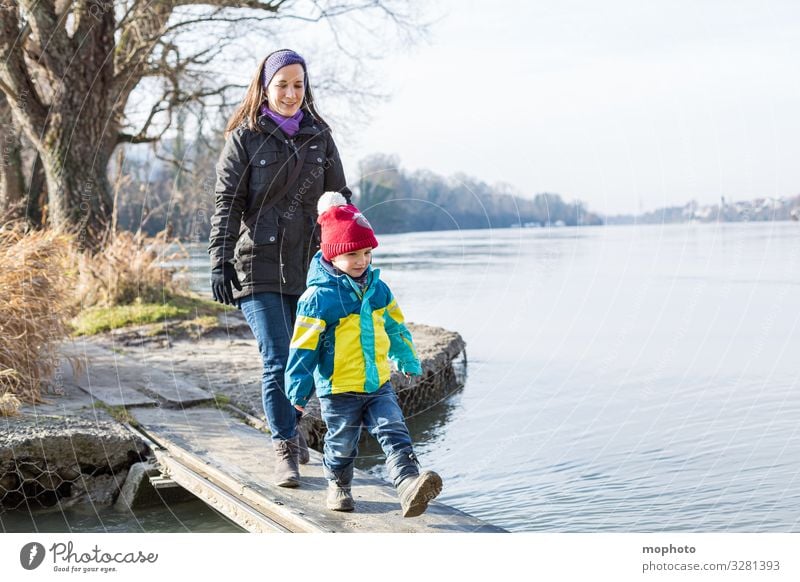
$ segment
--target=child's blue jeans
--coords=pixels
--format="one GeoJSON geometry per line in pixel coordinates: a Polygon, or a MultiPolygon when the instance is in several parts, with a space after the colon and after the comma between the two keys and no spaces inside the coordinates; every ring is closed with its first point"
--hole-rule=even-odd
{"type": "Polygon", "coordinates": [[[386,456],[386,464],[390,479],[395,487],[407,477],[418,475],[419,471],[410,436],[392,386],[388,381],[375,393],[343,393],[319,396],[321,413],[328,429],[325,437],[323,465],[325,477],[345,486],[351,484],[353,473],[353,464],[358,452],[358,443],[362,425],[377,439],[386,456]]]}

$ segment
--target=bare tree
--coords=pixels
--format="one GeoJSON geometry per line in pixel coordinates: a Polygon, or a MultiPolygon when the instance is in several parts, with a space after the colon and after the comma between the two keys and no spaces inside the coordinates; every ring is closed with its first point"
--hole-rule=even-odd
{"type": "Polygon", "coordinates": [[[223,94],[231,87],[198,80],[187,82],[193,72],[209,64],[222,51],[222,41],[189,53],[175,41],[181,33],[205,23],[243,23],[265,27],[281,18],[312,21],[330,21],[352,12],[379,11],[402,28],[414,29],[404,14],[388,7],[389,0],[294,1],[290,0],[0,0],[0,90],[6,95],[15,123],[23,130],[41,156],[48,198],[48,222],[57,228],[78,234],[81,245],[90,249],[102,248],[111,221],[113,203],[107,168],[113,153],[118,144],[156,142],[170,126],[173,113],[188,103],[223,94]],[[163,90],[141,126],[134,129],[125,112],[132,92],[145,78],[162,79],[163,90]],[[157,129],[155,119],[167,116],[157,129]]]}

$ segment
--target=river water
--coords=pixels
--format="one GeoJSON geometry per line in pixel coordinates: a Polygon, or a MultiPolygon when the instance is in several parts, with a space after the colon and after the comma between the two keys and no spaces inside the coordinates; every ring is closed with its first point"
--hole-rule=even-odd
{"type": "MultiPolygon", "coordinates": [[[[513,531],[591,532],[602,531],[800,531],[800,400],[798,358],[800,343],[800,226],[797,222],[453,231],[380,236],[374,259],[409,320],[459,331],[467,342],[468,366],[464,390],[409,421],[422,464],[442,474],[445,485],[441,501],[513,531]]],[[[207,293],[207,258],[199,245],[188,262],[196,290],[207,293]]],[[[359,465],[377,475],[384,475],[378,447],[367,446],[359,465]]]]}
{"type": "Polygon", "coordinates": [[[441,472],[446,483],[442,501],[511,530],[570,531],[800,531],[800,369],[800,226],[796,223],[759,223],[423,233],[383,237],[375,257],[409,319],[460,331],[468,344],[468,377],[463,393],[445,404],[447,419],[426,435],[419,452],[424,464],[441,472]]]}

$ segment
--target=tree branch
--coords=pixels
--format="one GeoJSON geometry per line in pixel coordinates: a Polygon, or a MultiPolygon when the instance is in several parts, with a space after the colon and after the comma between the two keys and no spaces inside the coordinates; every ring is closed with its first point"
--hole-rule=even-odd
{"type": "Polygon", "coordinates": [[[227,84],[212,89],[201,87],[193,92],[186,92],[181,89],[181,83],[186,81],[191,76],[190,65],[204,65],[213,60],[225,47],[225,43],[212,45],[188,57],[182,58],[178,46],[168,41],[160,41],[162,48],[159,62],[145,70],[143,74],[161,77],[169,84],[161,98],[156,101],[152,107],[148,116],[139,132],[135,134],[120,134],[118,142],[140,143],[158,141],[171,126],[174,110],[192,102],[202,103],[205,98],[222,94],[235,85],[227,84]],[[156,116],[162,112],[167,112],[168,120],[164,125],[164,129],[156,136],[147,135],[156,116]]]}
{"type": "Polygon", "coordinates": [[[218,9],[208,15],[177,22],[165,29],[165,35],[173,33],[186,27],[206,22],[221,23],[238,24],[248,22],[262,22],[273,21],[279,18],[278,16],[273,14],[266,16],[238,16],[224,17],[219,15],[224,13],[224,9],[218,9]]]}
{"type": "Polygon", "coordinates": [[[127,133],[120,133],[117,135],[116,142],[117,144],[126,143],[136,144],[143,143],[151,143],[159,141],[161,139],[161,135],[155,136],[147,136],[135,135],[127,133]]]}
{"type": "Polygon", "coordinates": [[[27,0],[19,0],[29,17],[28,22],[31,27],[33,34],[42,50],[42,57],[48,69],[52,71],[55,77],[60,78],[64,76],[69,60],[73,56],[74,50],[71,40],[68,36],[64,24],[66,20],[66,11],[60,19],[55,12],[55,4],[51,1],[27,0]]]}
{"type": "Polygon", "coordinates": [[[264,2],[261,0],[174,0],[174,6],[202,5],[213,6],[223,8],[247,8],[256,10],[260,10],[272,12],[276,12],[285,4],[290,3],[286,0],[274,0],[271,2],[264,2]]]}
{"type": "Polygon", "coordinates": [[[19,11],[17,3],[13,0],[0,0],[0,87],[6,95],[9,103],[14,111],[19,123],[25,128],[29,135],[34,137],[40,135],[44,127],[47,112],[32,81],[25,64],[20,46],[17,41],[20,34],[19,11]]]}
{"type": "Polygon", "coordinates": [[[173,156],[167,156],[154,151],[154,158],[172,165],[177,172],[184,173],[191,176],[194,172],[194,170],[185,159],[178,159],[173,156]]]}
{"type": "Polygon", "coordinates": [[[115,72],[124,73],[132,66],[138,66],[144,63],[165,33],[166,25],[173,12],[174,2],[170,1],[155,2],[140,0],[136,0],[129,11],[130,19],[128,13],[117,27],[120,35],[115,51],[115,72]]]}

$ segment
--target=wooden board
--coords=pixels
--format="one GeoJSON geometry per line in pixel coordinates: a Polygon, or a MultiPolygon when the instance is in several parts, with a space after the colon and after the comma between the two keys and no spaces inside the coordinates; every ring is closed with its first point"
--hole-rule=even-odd
{"type": "Polygon", "coordinates": [[[352,513],[332,512],[325,507],[326,483],[322,470],[321,455],[311,450],[311,463],[301,466],[301,487],[293,490],[272,485],[274,458],[270,436],[250,427],[226,411],[214,408],[196,408],[182,411],[156,408],[133,410],[133,414],[147,434],[170,453],[215,484],[239,496],[251,506],[259,508],[292,531],[357,532],[498,532],[502,530],[448,506],[434,502],[424,515],[414,518],[401,518],[399,502],[392,486],[357,470],[352,484],[356,510],[352,513]]]}

